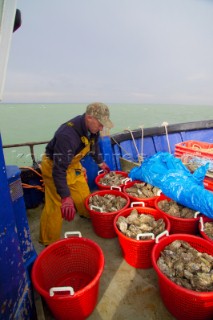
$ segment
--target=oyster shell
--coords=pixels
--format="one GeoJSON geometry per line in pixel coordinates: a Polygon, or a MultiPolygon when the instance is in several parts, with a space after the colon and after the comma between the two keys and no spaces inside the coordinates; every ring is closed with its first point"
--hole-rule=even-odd
{"type": "MultiPolygon", "coordinates": [[[[165,230],[165,223],[163,219],[154,220],[156,219],[150,214],[148,214],[138,213],[137,209],[133,209],[129,215],[129,216],[125,218],[120,216],[117,221],[116,224],[118,228],[122,233],[128,237],[135,239],[137,239],[138,234],[147,233],[151,233],[155,235],[153,236],[156,236],[165,230]],[[124,218],[126,223],[124,229],[124,218]],[[126,225],[127,223],[127,227],[126,229],[126,225]]],[[[153,238],[150,236],[145,236],[140,238],[140,240],[147,240],[153,238]]]]}
{"type": "Polygon", "coordinates": [[[200,252],[191,246],[188,242],[180,240],[176,240],[166,246],[158,259],[157,264],[160,269],[170,280],[183,287],[196,291],[213,291],[213,256],[206,253],[200,252]]]}
{"type": "Polygon", "coordinates": [[[139,183],[135,183],[133,186],[129,187],[126,187],[125,191],[131,196],[136,198],[140,198],[142,199],[147,198],[151,198],[155,196],[157,196],[157,194],[160,189],[156,187],[155,187],[150,184],[143,182],[139,183]]]}
{"type": "Polygon", "coordinates": [[[105,194],[104,196],[96,195],[98,194],[95,195],[90,197],[89,200],[89,208],[96,211],[105,212],[112,212],[121,210],[127,203],[127,199],[123,197],[120,196],[116,196],[112,194],[105,194]],[[100,209],[93,209],[93,205],[94,206],[100,209]]]}
{"type": "Polygon", "coordinates": [[[170,215],[179,218],[183,218],[187,219],[194,218],[195,211],[189,208],[183,206],[172,200],[169,201],[165,199],[166,200],[159,201],[158,204],[159,209],[160,209],[170,215]]]}
{"type": "Polygon", "coordinates": [[[213,222],[205,222],[204,224],[204,228],[203,232],[211,239],[213,240],[213,222]]]}
{"type": "Polygon", "coordinates": [[[99,183],[107,186],[118,186],[122,184],[124,179],[126,178],[125,176],[120,173],[117,173],[113,171],[110,171],[110,172],[106,174],[102,177],[100,178],[99,183]]]}

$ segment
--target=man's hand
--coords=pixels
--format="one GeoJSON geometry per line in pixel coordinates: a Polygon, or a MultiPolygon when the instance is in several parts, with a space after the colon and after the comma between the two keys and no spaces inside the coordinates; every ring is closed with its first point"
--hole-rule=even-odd
{"type": "Polygon", "coordinates": [[[75,209],[74,203],[71,197],[66,197],[62,199],[61,200],[61,204],[62,202],[61,209],[62,218],[68,221],[69,221],[73,220],[76,212],[75,209]]]}
{"type": "Polygon", "coordinates": [[[109,173],[110,171],[110,169],[108,165],[104,162],[100,164],[99,163],[99,167],[106,173],[109,173]]]}

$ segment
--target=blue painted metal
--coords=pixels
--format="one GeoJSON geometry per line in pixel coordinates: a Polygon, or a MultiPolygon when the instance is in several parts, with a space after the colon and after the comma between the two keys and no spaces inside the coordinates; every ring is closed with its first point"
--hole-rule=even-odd
{"type": "Polygon", "coordinates": [[[0,182],[1,180],[0,187],[0,215],[1,225],[4,225],[4,223],[8,223],[8,221],[11,221],[11,226],[14,222],[14,217],[11,199],[8,184],[6,172],[6,167],[3,152],[1,136],[0,134],[0,182]]]}
{"type": "Polygon", "coordinates": [[[87,175],[88,183],[90,190],[94,190],[97,187],[95,183],[95,179],[97,175],[97,173],[99,169],[96,163],[90,155],[87,155],[86,157],[81,160],[81,162],[82,166],[86,169],[87,175]]]}
{"type": "MultiPolygon", "coordinates": [[[[145,136],[142,141],[141,137],[135,139],[137,151],[131,138],[130,139],[120,142],[120,148],[117,144],[111,145],[111,138],[107,136],[100,137],[100,149],[105,161],[109,166],[113,170],[121,170],[120,159],[118,158],[122,157],[126,159],[131,161],[138,162],[138,153],[143,156],[143,159],[153,156],[157,152],[169,152],[168,147],[166,135],[162,133],[154,135],[154,131],[152,134],[145,136]]],[[[194,139],[202,141],[212,142],[212,134],[211,136],[212,129],[209,130],[205,128],[205,129],[194,130],[171,133],[168,135],[171,151],[174,155],[175,148],[175,144],[179,143],[185,140],[190,140],[194,139]]],[[[89,154],[81,162],[86,169],[87,170],[88,182],[90,189],[92,190],[96,189],[95,179],[99,170],[99,169],[95,162],[89,154]]],[[[35,206],[31,203],[32,195],[27,196],[27,190],[25,190],[24,195],[26,205],[30,208],[35,206]]],[[[35,199],[36,204],[42,202],[42,200],[38,198],[35,199]]],[[[41,191],[33,190],[34,191],[29,190],[29,192],[33,192],[33,194],[41,191]]],[[[28,184],[39,184],[32,181],[28,184]]]]}
{"type": "Polygon", "coordinates": [[[137,163],[138,159],[137,152],[133,144],[132,140],[129,140],[125,141],[120,143],[120,144],[122,148],[121,150],[122,156],[124,159],[132,161],[136,161],[137,163]]]}
{"type": "Polygon", "coordinates": [[[23,313],[24,317],[20,318],[16,318],[21,311],[21,303],[24,303],[24,295],[26,288],[30,285],[30,281],[24,265],[20,243],[17,231],[18,230],[14,213],[14,209],[11,197],[4,157],[3,152],[1,136],[0,134],[0,212],[0,300],[1,312],[0,316],[1,320],[19,319],[28,320],[32,319],[32,306],[33,302],[32,295],[32,291],[27,291],[30,298],[31,304],[28,304],[29,313],[23,313]]]}
{"type": "MultiPolygon", "coordinates": [[[[154,136],[153,138],[156,150],[156,152],[169,152],[169,148],[168,146],[167,139],[166,135],[163,135],[159,136],[154,136]]],[[[181,133],[172,133],[168,135],[169,143],[169,145],[171,149],[171,153],[174,154],[175,148],[175,144],[182,142],[182,138],[181,133]]]]}
{"type": "MultiPolygon", "coordinates": [[[[115,165],[115,169],[113,170],[121,170],[120,162],[119,158],[121,157],[127,160],[138,162],[138,156],[135,148],[131,139],[120,143],[120,148],[117,144],[113,146],[113,157],[115,165]]],[[[156,153],[156,147],[154,143],[154,141],[152,137],[145,137],[143,140],[143,148],[141,145],[141,139],[135,139],[135,141],[139,154],[143,156],[143,158],[146,158],[156,153]]]]}
{"type": "Polygon", "coordinates": [[[144,159],[151,156],[156,153],[156,146],[152,137],[145,137],[144,139],[143,156],[144,159]]]}
{"type": "Polygon", "coordinates": [[[100,150],[103,155],[103,160],[107,163],[111,170],[113,170],[115,166],[115,164],[113,160],[113,152],[111,144],[111,141],[109,136],[102,136],[104,137],[100,137],[99,143],[100,147],[100,150]]]}
{"type": "MultiPolygon", "coordinates": [[[[168,145],[166,135],[155,135],[149,136],[143,138],[143,151],[141,144],[141,139],[135,139],[136,145],[140,154],[142,153],[144,159],[154,155],[157,152],[168,152],[168,145]]],[[[171,150],[171,153],[174,154],[175,150],[175,144],[188,140],[195,140],[208,142],[213,143],[212,129],[210,127],[210,130],[206,129],[176,132],[177,133],[169,133],[168,137],[171,150]]],[[[116,144],[112,146],[113,152],[113,157],[116,169],[117,170],[121,170],[120,162],[119,158],[122,157],[128,160],[136,162],[138,161],[137,153],[132,140],[128,140],[120,142],[120,147],[116,144]]]]}
{"type": "Polygon", "coordinates": [[[22,254],[23,262],[28,264],[28,260],[32,258],[36,259],[37,255],[32,242],[30,232],[26,211],[25,203],[24,201],[22,185],[20,176],[21,172],[17,166],[6,166],[7,177],[9,186],[15,220],[19,241],[20,246],[22,254]]]}
{"type": "Polygon", "coordinates": [[[17,308],[14,317],[11,319],[16,320],[30,320],[37,319],[35,306],[32,299],[33,293],[33,288],[30,282],[27,282],[22,295],[20,299],[19,300],[19,304],[17,308]]]}
{"type": "MultiPolygon", "coordinates": [[[[80,161],[83,167],[87,170],[87,174],[88,182],[90,189],[91,190],[97,189],[97,185],[95,183],[95,179],[97,176],[98,172],[100,169],[96,163],[90,155],[88,155],[80,161]]],[[[111,139],[107,136],[103,136],[105,137],[100,137],[99,144],[101,153],[104,155],[103,160],[107,163],[111,170],[115,170],[115,163],[113,157],[112,148],[110,140],[111,139]]]]}
{"type": "Polygon", "coordinates": [[[213,139],[212,130],[195,130],[197,131],[193,131],[181,132],[182,140],[182,141],[191,140],[202,141],[206,142],[213,143],[213,139]]]}
{"type": "Polygon", "coordinates": [[[116,170],[121,171],[121,167],[119,158],[121,157],[121,151],[119,147],[117,146],[119,145],[114,145],[112,149],[113,149],[113,157],[115,165],[114,170],[116,170]]]}

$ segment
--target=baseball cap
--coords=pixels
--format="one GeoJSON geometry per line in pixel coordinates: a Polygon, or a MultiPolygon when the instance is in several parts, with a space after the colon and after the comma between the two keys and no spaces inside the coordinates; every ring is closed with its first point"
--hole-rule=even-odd
{"type": "Polygon", "coordinates": [[[103,103],[97,102],[95,102],[88,105],[86,110],[86,114],[90,115],[97,119],[104,127],[111,129],[113,126],[113,124],[109,118],[110,114],[108,106],[103,103]]]}

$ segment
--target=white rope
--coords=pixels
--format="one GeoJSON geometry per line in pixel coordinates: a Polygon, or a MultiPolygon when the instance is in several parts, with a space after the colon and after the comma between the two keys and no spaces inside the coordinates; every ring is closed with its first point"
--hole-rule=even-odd
{"type": "MultiPolygon", "coordinates": [[[[112,140],[117,144],[120,149],[124,151],[124,153],[126,153],[129,157],[129,152],[122,147],[114,138],[115,137],[111,137],[112,140]]],[[[132,156],[131,158],[134,163],[134,160],[132,156]]]]}
{"type": "Polygon", "coordinates": [[[167,144],[169,152],[170,153],[171,153],[171,149],[168,135],[168,128],[167,130],[168,123],[167,122],[163,122],[162,125],[163,126],[164,126],[166,134],[167,144]]]}
{"type": "Polygon", "coordinates": [[[142,125],[138,128],[141,128],[141,149],[140,162],[144,161],[143,160],[143,156],[144,152],[143,154],[144,148],[144,126],[142,125]]]}
{"type": "Polygon", "coordinates": [[[132,131],[128,128],[124,130],[127,131],[130,133],[133,143],[134,146],[137,154],[138,160],[138,162],[141,162],[141,154],[140,156],[139,151],[136,144],[132,131]]]}

